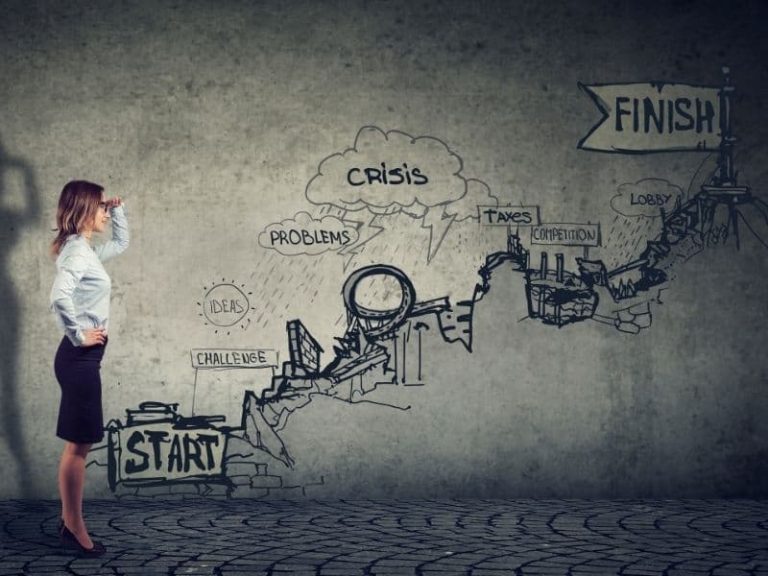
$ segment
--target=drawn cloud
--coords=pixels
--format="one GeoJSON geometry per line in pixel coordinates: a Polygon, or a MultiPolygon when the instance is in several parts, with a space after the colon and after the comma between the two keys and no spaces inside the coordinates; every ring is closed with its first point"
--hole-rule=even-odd
{"type": "Polygon", "coordinates": [[[633,183],[625,183],[618,186],[617,193],[611,200],[611,206],[614,211],[626,217],[643,217],[652,218],[659,217],[663,208],[665,213],[671,212],[681,200],[683,195],[683,189],[663,179],[649,178],[633,183]]]}
{"type": "Polygon", "coordinates": [[[326,216],[317,220],[306,212],[298,212],[293,219],[286,219],[278,223],[273,223],[267,226],[259,235],[259,243],[262,247],[275,250],[283,255],[292,256],[303,254],[308,255],[318,255],[325,252],[339,250],[356,242],[358,238],[357,227],[349,225],[334,216],[326,216]]]}
{"type": "Polygon", "coordinates": [[[411,207],[410,213],[418,210],[417,203],[428,208],[450,203],[463,198],[467,190],[467,181],[460,175],[463,165],[461,158],[449,149],[447,144],[436,138],[428,136],[414,137],[404,132],[394,130],[386,132],[375,126],[365,126],[359,130],[352,148],[330,155],[320,162],[317,174],[308,182],[305,193],[308,200],[315,205],[331,205],[346,211],[354,211],[366,208],[376,214],[391,214],[399,211],[404,207],[411,207]]]}
{"type": "Polygon", "coordinates": [[[476,179],[467,179],[467,192],[462,198],[446,206],[445,211],[445,216],[452,217],[461,222],[471,218],[479,221],[478,206],[498,206],[498,198],[491,194],[490,187],[485,183],[476,179]]]}

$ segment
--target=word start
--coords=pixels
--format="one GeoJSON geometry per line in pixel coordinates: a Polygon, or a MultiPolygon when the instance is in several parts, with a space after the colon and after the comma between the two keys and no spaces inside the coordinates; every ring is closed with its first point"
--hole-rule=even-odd
{"type": "Polygon", "coordinates": [[[161,473],[182,472],[207,472],[218,468],[217,460],[213,447],[219,445],[219,436],[211,434],[176,431],[134,431],[127,440],[127,451],[130,456],[125,463],[125,469],[128,474],[134,474],[150,470],[161,473]]]}

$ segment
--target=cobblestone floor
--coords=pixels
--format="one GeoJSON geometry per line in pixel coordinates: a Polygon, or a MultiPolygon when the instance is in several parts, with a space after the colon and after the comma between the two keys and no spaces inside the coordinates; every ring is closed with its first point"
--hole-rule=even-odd
{"type": "Polygon", "coordinates": [[[214,575],[218,576],[283,575],[349,576],[450,575],[494,576],[509,575],[697,575],[730,576],[768,573],[768,501],[667,500],[657,501],[488,500],[292,502],[288,501],[87,501],[86,516],[93,535],[109,548],[105,557],[85,560],[60,547],[56,536],[57,502],[1,501],[0,575],[34,574],[123,575],[214,575]]]}

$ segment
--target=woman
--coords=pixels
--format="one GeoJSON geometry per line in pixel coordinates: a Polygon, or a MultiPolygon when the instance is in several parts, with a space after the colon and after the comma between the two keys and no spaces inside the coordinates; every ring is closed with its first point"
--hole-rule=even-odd
{"type": "Polygon", "coordinates": [[[91,540],[82,515],[86,457],[92,444],[103,440],[103,421],[101,399],[100,363],[106,346],[111,282],[101,262],[125,251],[129,237],[121,198],[105,198],[102,186],[84,181],[71,181],[64,186],[59,199],[57,214],[57,234],[50,249],[56,257],[57,272],[50,295],[51,305],[64,336],[58,348],[54,363],[55,373],[61,389],[61,398],[56,435],[66,441],[59,465],[58,482],[62,506],[60,534],[63,543],[77,549],[84,555],[97,556],[105,552],[104,546],[91,540]],[[111,218],[113,239],[103,244],[91,246],[92,236],[105,230],[111,218]]]}

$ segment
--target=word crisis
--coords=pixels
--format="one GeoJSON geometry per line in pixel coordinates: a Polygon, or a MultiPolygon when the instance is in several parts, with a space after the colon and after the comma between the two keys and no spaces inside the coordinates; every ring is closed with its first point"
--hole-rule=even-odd
{"type": "Polygon", "coordinates": [[[378,184],[391,185],[426,185],[429,181],[428,176],[422,172],[418,167],[409,168],[407,164],[403,163],[401,167],[391,168],[387,168],[386,162],[381,162],[380,167],[352,168],[347,172],[347,182],[352,186],[358,186],[378,184]]]}

